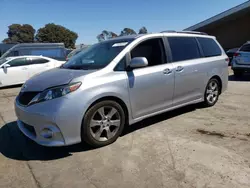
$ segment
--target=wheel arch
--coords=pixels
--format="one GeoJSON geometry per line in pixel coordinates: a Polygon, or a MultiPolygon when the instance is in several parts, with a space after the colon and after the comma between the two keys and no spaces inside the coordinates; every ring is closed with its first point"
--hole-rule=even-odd
{"type": "Polygon", "coordinates": [[[87,111],[93,106],[98,103],[102,101],[109,100],[115,101],[116,102],[121,106],[124,111],[125,115],[125,125],[128,125],[129,121],[129,115],[130,117],[129,109],[128,105],[120,98],[116,96],[109,95],[107,96],[103,96],[97,99],[93,100],[93,102],[91,102],[91,103],[88,107],[83,117],[83,121],[84,119],[84,117],[87,111]]]}

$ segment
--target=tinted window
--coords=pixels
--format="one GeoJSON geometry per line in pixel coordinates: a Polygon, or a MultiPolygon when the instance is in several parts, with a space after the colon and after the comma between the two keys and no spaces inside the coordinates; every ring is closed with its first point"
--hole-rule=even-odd
{"type": "Polygon", "coordinates": [[[12,67],[23,66],[24,66],[29,64],[27,60],[25,59],[27,58],[17,58],[19,59],[15,59],[7,63],[12,67]]]}
{"type": "Polygon", "coordinates": [[[160,38],[156,39],[150,39],[141,43],[137,46],[131,51],[131,58],[138,57],[143,57],[147,58],[148,62],[148,66],[152,66],[157,65],[164,64],[166,61],[164,49],[163,43],[162,39],[158,39],[160,38]]]}
{"type": "Polygon", "coordinates": [[[243,45],[240,49],[240,51],[246,52],[250,52],[250,44],[247,44],[243,45]]]}
{"type": "Polygon", "coordinates": [[[32,60],[32,64],[41,64],[49,62],[49,60],[42,58],[32,58],[31,62],[32,60]]]}
{"type": "Polygon", "coordinates": [[[126,56],[124,56],[117,65],[114,70],[117,71],[125,71],[126,67],[126,56]]]}
{"type": "Polygon", "coordinates": [[[218,56],[222,54],[222,52],[220,48],[214,40],[209,38],[199,38],[201,37],[197,38],[200,44],[203,51],[205,57],[209,57],[218,56]]]}
{"type": "Polygon", "coordinates": [[[200,54],[198,46],[195,38],[191,37],[168,37],[168,39],[172,54],[172,58],[173,62],[180,61],[189,60],[193,59],[200,58],[200,54]]]}

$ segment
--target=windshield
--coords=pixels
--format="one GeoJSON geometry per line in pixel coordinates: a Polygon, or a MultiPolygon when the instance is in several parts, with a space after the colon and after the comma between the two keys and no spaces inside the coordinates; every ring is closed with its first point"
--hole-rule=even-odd
{"type": "Polygon", "coordinates": [[[105,67],[123,50],[131,41],[125,40],[127,41],[122,41],[118,40],[120,41],[112,41],[102,42],[94,45],[82,51],[68,60],[62,67],[62,68],[75,69],[82,69],[86,70],[93,69],[100,69],[105,67]]]}
{"type": "Polygon", "coordinates": [[[81,52],[83,49],[77,49],[75,50],[74,50],[68,54],[67,59],[68,57],[68,59],[77,54],[81,52]]]}

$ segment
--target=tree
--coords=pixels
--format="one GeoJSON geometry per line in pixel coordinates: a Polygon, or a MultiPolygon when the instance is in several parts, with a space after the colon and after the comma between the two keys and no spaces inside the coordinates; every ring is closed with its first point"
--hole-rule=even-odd
{"type": "Polygon", "coordinates": [[[124,28],[121,32],[120,36],[131,35],[136,34],[136,33],[133,29],[129,28],[124,28]]]}
{"type": "Polygon", "coordinates": [[[34,38],[35,30],[31,25],[27,24],[22,24],[24,25],[18,24],[13,24],[9,26],[8,27],[8,33],[7,31],[8,38],[4,39],[3,42],[6,43],[30,43],[34,42],[34,38]]]}
{"type": "Polygon", "coordinates": [[[139,34],[147,34],[148,32],[146,28],[147,27],[143,27],[139,29],[139,34]]]}
{"type": "Polygon", "coordinates": [[[63,43],[64,43],[66,48],[74,48],[75,46],[76,39],[78,38],[78,34],[60,25],[57,25],[53,23],[48,23],[50,24],[47,24],[42,28],[39,29],[35,37],[38,42],[58,43],[62,42],[63,43]]]}
{"type": "Polygon", "coordinates": [[[103,30],[101,34],[97,35],[97,38],[99,42],[113,38],[117,37],[118,35],[111,31],[103,30]]]}

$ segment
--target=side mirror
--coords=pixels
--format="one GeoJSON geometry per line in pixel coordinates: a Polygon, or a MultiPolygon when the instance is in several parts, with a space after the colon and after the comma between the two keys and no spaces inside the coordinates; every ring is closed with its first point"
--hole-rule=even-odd
{"type": "Polygon", "coordinates": [[[10,65],[6,63],[6,64],[3,65],[3,68],[6,69],[9,67],[10,67],[10,65]]]}
{"type": "Polygon", "coordinates": [[[129,66],[131,67],[129,68],[140,68],[148,66],[148,60],[144,57],[136,57],[132,59],[129,66]]]}

